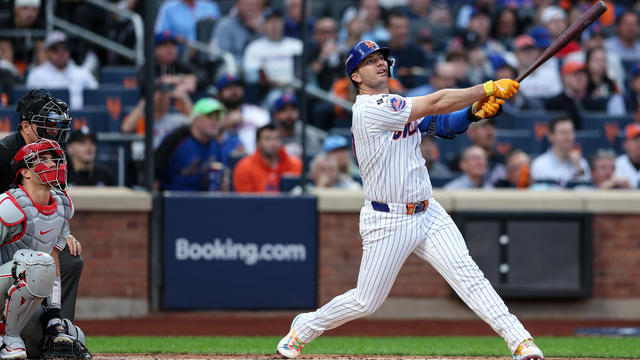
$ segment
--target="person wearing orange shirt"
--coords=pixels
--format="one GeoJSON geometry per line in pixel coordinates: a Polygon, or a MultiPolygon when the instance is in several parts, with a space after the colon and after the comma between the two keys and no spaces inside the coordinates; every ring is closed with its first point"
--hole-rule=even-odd
{"type": "Polygon", "coordinates": [[[256,136],[256,146],[257,150],[251,155],[247,156],[238,162],[233,173],[233,187],[236,192],[280,192],[280,179],[283,174],[294,175],[300,175],[302,172],[302,163],[298,158],[287,155],[282,145],[276,126],[269,124],[258,129],[256,136]]]}

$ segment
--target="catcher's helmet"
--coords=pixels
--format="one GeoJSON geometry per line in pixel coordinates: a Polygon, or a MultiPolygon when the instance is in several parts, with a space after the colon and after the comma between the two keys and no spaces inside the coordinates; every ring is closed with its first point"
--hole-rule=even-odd
{"type": "Polygon", "coordinates": [[[35,142],[25,145],[17,152],[12,161],[12,165],[15,175],[14,183],[19,184],[21,169],[27,168],[37,175],[43,184],[48,184],[52,187],[61,190],[66,189],[67,167],[65,153],[57,142],[47,139],[40,139],[35,142]],[[50,157],[44,155],[49,153],[50,157]],[[53,164],[47,162],[52,162],[53,164]]]}
{"type": "Polygon", "coordinates": [[[52,97],[47,90],[44,89],[30,90],[19,102],[16,109],[19,114],[19,122],[25,121],[38,125],[37,133],[38,137],[52,140],[64,144],[68,137],[71,121],[72,120],[69,113],[68,106],[64,101],[52,97]]]}
{"type": "Polygon", "coordinates": [[[394,77],[393,68],[394,70],[395,59],[389,57],[390,53],[390,49],[386,47],[380,47],[376,42],[369,40],[365,40],[358,43],[351,48],[347,54],[346,61],[346,66],[347,76],[350,78],[360,62],[369,55],[375,52],[380,52],[389,66],[389,73],[391,77],[394,77]]]}

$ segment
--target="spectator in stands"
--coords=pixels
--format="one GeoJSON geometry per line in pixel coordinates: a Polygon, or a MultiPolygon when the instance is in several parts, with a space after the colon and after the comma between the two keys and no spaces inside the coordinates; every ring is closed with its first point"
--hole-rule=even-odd
{"type": "Polygon", "coordinates": [[[463,174],[445,185],[444,189],[450,190],[467,189],[492,188],[492,185],[484,181],[484,177],[487,170],[487,155],[484,149],[479,146],[473,145],[464,150],[460,160],[459,166],[463,174]]]}
{"type": "Polygon", "coordinates": [[[242,81],[238,75],[225,74],[216,81],[216,97],[226,108],[226,115],[221,125],[224,130],[237,135],[249,155],[255,151],[256,143],[256,133],[257,129],[269,123],[270,119],[269,112],[258,106],[251,104],[245,102],[245,94],[242,81]]]}
{"type": "Polygon", "coordinates": [[[17,99],[12,99],[12,94],[13,84],[20,81],[20,75],[19,71],[13,62],[13,52],[10,40],[0,40],[0,106],[7,106],[8,104],[17,102],[17,99]]]}
{"type": "Polygon", "coordinates": [[[154,33],[161,33],[167,31],[175,36],[180,43],[192,42],[197,39],[197,22],[204,19],[220,17],[220,11],[216,2],[209,0],[165,0],[160,6],[156,19],[154,33]]]}
{"type": "Polygon", "coordinates": [[[246,82],[253,86],[257,84],[263,86],[266,90],[275,85],[281,85],[293,80],[295,77],[295,58],[302,54],[302,40],[296,39],[283,36],[284,22],[281,14],[277,9],[269,8],[262,14],[261,29],[262,35],[257,39],[250,42],[244,52],[243,59],[243,68],[246,82]]]}
{"type": "Polygon", "coordinates": [[[468,52],[463,49],[458,49],[460,50],[447,51],[445,60],[448,62],[453,64],[455,69],[455,82],[457,87],[466,87],[471,86],[471,82],[469,80],[467,76],[469,65],[468,52]]]}
{"type": "Polygon", "coordinates": [[[640,109],[640,62],[633,66],[629,74],[629,85],[627,90],[625,94],[625,99],[626,109],[630,112],[634,114],[634,121],[640,122],[640,117],[635,119],[636,115],[640,109]]]}
{"type": "Polygon", "coordinates": [[[599,149],[591,156],[589,164],[591,171],[591,188],[604,189],[629,189],[630,185],[628,179],[623,176],[615,174],[616,153],[612,150],[606,149],[599,149]]]}
{"type": "Polygon", "coordinates": [[[530,171],[531,165],[531,159],[525,152],[519,149],[515,149],[506,154],[506,177],[495,184],[495,188],[512,188],[525,189],[530,187],[533,182],[530,171]]]}
{"type": "Polygon", "coordinates": [[[442,89],[452,88],[456,88],[456,69],[453,63],[443,61],[436,64],[428,83],[415,88],[406,93],[406,97],[411,97],[427,95],[442,89]]]}
{"type": "Polygon", "coordinates": [[[112,186],[116,185],[111,172],[105,167],[95,162],[97,143],[97,138],[95,134],[91,132],[85,127],[78,130],[74,130],[70,135],[67,141],[68,165],[67,184],[70,186],[112,186]]]}
{"type": "Polygon", "coordinates": [[[389,35],[389,39],[388,43],[381,43],[385,46],[389,47],[393,53],[396,60],[395,74],[405,88],[410,89],[423,84],[426,80],[423,67],[426,60],[425,54],[419,46],[415,45],[413,39],[409,34],[409,18],[404,14],[398,11],[391,11],[387,16],[386,25],[389,35]]]}
{"type": "Polygon", "coordinates": [[[342,26],[338,38],[340,52],[344,54],[348,52],[352,47],[364,38],[364,34],[367,28],[366,18],[362,12],[352,11],[342,17],[342,26]]]}
{"type": "Polygon", "coordinates": [[[316,22],[313,31],[313,40],[308,57],[312,72],[315,78],[315,81],[319,87],[325,90],[329,90],[334,81],[344,76],[343,66],[341,60],[341,55],[337,41],[337,23],[332,17],[323,17],[316,22]]]}
{"type": "MultiPolygon", "coordinates": [[[[624,91],[625,87],[625,70],[621,60],[617,53],[605,51],[606,59],[606,76],[613,80],[620,91],[624,91]]],[[[593,49],[597,49],[604,48],[604,35],[603,31],[593,31],[591,35],[582,42],[582,50],[580,51],[573,52],[566,56],[563,61],[579,61],[587,63],[586,57],[586,53],[593,49]]]]}
{"type": "Polygon", "coordinates": [[[91,72],[85,68],[76,65],[74,61],[70,59],[68,44],[68,38],[65,33],[56,30],[49,33],[46,38],[44,44],[47,56],[47,62],[32,69],[29,73],[26,80],[26,86],[30,88],[47,88],[51,89],[68,88],[70,95],[70,109],[81,109],[83,106],[83,89],[96,89],[99,84],[91,72]]]}
{"type": "Polygon", "coordinates": [[[360,188],[361,186],[357,179],[360,179],[360,175],[357,167],[354,162],[352,150],[348,140],[343,136],[335,134],[327,136],[323,143],[323,152],[333,159],[336,163],[338,171],[338,181],[343,184],[343,187],[354,188],[360,188]]]}
{"type": "MultiPolygon", "coordinates": [[[[518,92],[513,96],[506,100],[502,107],[503,111],[507,114],[517,116],[517,113],[523,110],[537,110],[544,109],[544,104],[540,99],[531,97],[518,92]]],[[[496,69],[495,78],[501,79],[505,78],[516,79],[518,72],[516,68],[505,63],[505,64],[496,69]]]]}
{"type": "Polygon", "coordinates": [[[387,15],[386,24],[386,28],[390,35],[388,42],[381,45],[390,48],[393,53],[396,60],[395,74],[405,88],[411,89],[424,83],[426,79],[424,72],[423,66],[426,60],[426,56],[420,47],[416,46],[409,34],[409,20],[407,16],[398,11],[392,11],[387,15]]]}
{"type": "Polygon", "coordinates": [[[531,169],[531,174],[535,182],[545,183],[553,187],[566,188],[569,182],[586,182],[590,180],[590,173],[588,164],[582,155],[580,148],[576,146],[575,137],[575,132],[573,122],[570,118],[555,118],[549,124],[549,132],[547,136],[551,146],[546,152],[539,156],[533,161],[531,169]]]}
{"type": "MultiPolygon", "coordinates": [[[[154,119],[153,128],[154,136],[153,141],[154,149],[156,149],[165,136],[177,128],[185,125],[188,121],[185,111],[191,111],[192,107],[190,98],[184,87],[175,87],[174,84],[162,82],[159,78],[154,90],[154,119]],[[181,103],[182,113],[171,108],[171,104],[172,100],[181,103]]],[[[136,133],[141,135],[145,134],[145,123],[144,114],[146,101],[144,95],[133,110],[123,118],[120,130],[124,133],[136,133]]],[[[141,156],[144,152],[144,148],[135,147],[134,154],[141,156]]]]}
{"type": "Polygon", "coordinates": [[[488,120],[472,123],[467,130],[467,134],[471,141],[472,145],[481,147],[485,152],[487,160],[487,171],[484,175],[484,181],[489,184],[493,185],[505,176],[504,157],[496,150],[496,132],[494,119],[488,119],[488,120]]]}
{"type": "MultiPolygon", "coordinates": [[[[285,12],[286,14],[284,18],[284,36],[297,39],[302,39],[302,0],[285,0],[285,12]]],[[[311,14],[311,7],[309,2],[307,8],[306,25],[307,23],[307,36],[311,35],[314,28],[315,19],[311,14]]]]}
{"type": "MultiPolygon", "coordinates": [[[[359,0],[357,6],[353,6],[346,9],[343,15],[342,22],[344,24],[349,23],[354,16],[364,16],[364,21],[365,29],[361,39],[357,41],[368,39],[378,42],[389,41],[389,34],[385,28],[382,20],[384,17],[382,11],[382,9],[376,0],[359,0]]],[[[345,39],[345,33],[341,31],[340,38],[345,39]]]]}
{"type": "Polygon", "coordinates": [[[587,51],[586,56],[586,61],[588,80],[587,91],[592,102],[597,103],[602,103],[601,107],[606,105],[607,113],[611,115],[624,115],[626,112],[624,98],[616,84],[607,74],[607,58],[605,48],[594,48],[587,51]]]}
{"type": "MultiPolygon", "coordinates": [[[[361,189],[360,184],[349,178],[346,182],[342,181],[339,175],[337,163],[333,157],[325,153],[320,153],[315,156],[311,162],[309,176],[311,181],[312,182],[306,185],[307,191],[320,188],[328,188],[350,190],[356,190],[361,189]]],[[[301,187],[297,185],[291,192],[294,194],[301,194],[301,187]]]]}
{"type": "MultiPolygon", "coordinates": [[[[14,64],[18,72],[20,79],[23,79],[25,72],[32,64],[39,65],[45,61],[45,57],[42,37],[34,37],[30,33],[26,33],[21,37],[15,37],[4,39],[3,52],[2,58],[14,64]],[[11,50],[11,56],[7,53],[11,50]]],[[[15,0],[10,16],[0,19],[0,29],[26,30],[45,30],[45,25],[44,16],[40,13],[41,4],[41,0],[15,0]]]]}
{"type": "Polygon", "coordinates": [[[616,35],[609,37],[604,43],[605,49],[609,52],[616,53],[622,61],[640,61],[640,42],[638,38],[640,31],[638,20],[638,15],[632,11],[627,11],[620,15],[619,16],[616,22],[616,35]]]}
{"type": "MultiPolygon", "coordinates": [[[[535,98],[548,98],[560,94],[563,88],[561,78],[558,69],[558,60],[554,58],[550,58],[532,73],[521,83],[520,87],[519,94],[535,98]]],[[[514,43],[515,54],[518,64],[518,73],[522,73],[528,69],[535,61],[542,51],[540,47],[532,36],[524,34],[515,38],[514,43]]]]}
{"type": "Polygon", "coordinates": [[[176,88],[180,88],[184,87],[188,93],[194,93],[198,88],[202,89],[206,87],[207,83],[206,73],[191,65],[182,61],[178,57],[178,52],[177,41],[174,35],[167,31],[156,33],[154,37],[155,49],[154,47],[155,73],[155,77],[161,77],[163,82],[173,84],[176,88]]]}
{"type": "Polygon", "coordinates": [[[269,124],[258,129],[256,136],[256,152],[244,158],[237,163],[233,172],[233,187],[236,192],[280,192],[280,180],[282,175],[300,175],[302,171],[302,163],[298,158],[288,155],[282,145],[278,131],[274,125],[269,124]]]}
{"type": "Polygon", "coordinates": [[[505,49],[509,51],[513,50],[513,43],[517,35],[521,33],[520,25],[516,8],[504,7],[494,16],[492,22],[491,37],[500,42],[505,49]]]}
{"type": "MultiPolygon", "coordinates": [[[[540,18],[540,22],[549,32],[552,41],[556,39],[565,31],[568,26],[567,15],[565,10],[557,6],[552,5],[545,8],[541,13],[540,18]]],[[[581,50],[577,40],[572,40],[572,41],[555,54],[554,57],[562,59],[570,53],[581,50]]]]}
{"type": "Polygon", "coordinates": [[[640,123],[631,123],[625,127],[625,138],[623,146],[625,153],[617,158],[615,164],[615,175],[623,177],[627,179],[632,189],[636,189],[640,188],[640,123]]]}
{"type": "Polygon", "coordinates": [[[423,135],[421,143],[420,148],[422,155],[425,160],[425,165],[427,168],[430,178],[434,178],[450,177],[452,174],[450,170],[443,164],[439,162],[440,156],[440,152],[438,147],[432,136],[427,135],[423,135]]]}
{"type": "Polygon", "coordinates": [[[243,56],[246,45],[254,38],[259,30],[260,22],[260,16],[264,7],[264,0],[238,0],[235,6],[230,13],[219,21],[213,31],[212,38],[212,44],[224,51],[230,52],[234,57],[238,65],[243,64],[243,56]]]}
{"type": "Polygon", "coordinates": [[[228,160],[230,156],[237,156],[245,153],[241,143],[237,137],[222,131],[220,124],[224,116],[224,107],[220,102],[212,98],[203,98],[194,103],[191,124],[177,129],[167,136],[161,143],[156,152],[156,176],[161,190],[202,191],[228,191],[230,187],[230,176],[228,166],[228,160]]]}
{"type": "Polygon", "coordinates": [[[564,89],[562,93],[546,100],[545,103],[546,110],[566,111],[571,119],[574,123],[574,128],[579,129],[582,127],[582,120],[581,111],[585,110],[592,111],[606,111],[608,107],[606,103],[595,100],[588,96],[588,77],[586,65],[584,63],[576,61],[565,61],[562,67],[562,77],[564,89]]]}
{"type": "MultiPolygon", "coordinates": [[[[287,153],[293,156],[302,157],[302,122],[298,120],[300,114],[298,108],[299,105],[295,96],[291,94],[284,93],[273,102],[271,106],[271,113],[273,121],[279,133],[281,141],[287,153]]],[[[311,125],[306,125],[306,151],[307,155],[314,156],[321,152],[323,142],[327,135],[325,132],[311,125]]]]}

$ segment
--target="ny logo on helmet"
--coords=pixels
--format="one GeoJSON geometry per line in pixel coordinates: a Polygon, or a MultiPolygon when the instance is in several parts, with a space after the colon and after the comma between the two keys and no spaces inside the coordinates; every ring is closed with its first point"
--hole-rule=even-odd
{"type": "Polygon", "coordinates": [[[367,40],[365,41],[364,42],[364,43],[367,47],[371,49],[375,49],[376,48],[376,44],[373,41],[367,40]]]}

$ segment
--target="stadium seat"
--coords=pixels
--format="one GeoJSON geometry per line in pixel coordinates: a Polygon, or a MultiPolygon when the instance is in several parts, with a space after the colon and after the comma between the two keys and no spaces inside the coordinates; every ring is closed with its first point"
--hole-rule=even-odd
{"type": "Polygon", "coordinates": [[[134,89],[138,87],[138,71],[136,67],[130,66],[106,66],[101,68],[100,73],[100,83],[106,85],[117,85],[122,86],[128,89],[134,89]]]}
{"type": "Polygon", "coordinates": [[[457,157],[466,147],[470,146],[471,142],[469,138],[466,134],[462,134],[451,140],[443,139],[439,138],[435,138],[435,143],[438,147],[440,154],[440,162],[444,164],[448,165],[457,158],[457,157]]]}
{"type": "Polygon", "coordinates": [[[614,149],[614,147],[606,138],[601,131],[597,130],[580,130],[576,132],[576,141],[580,146],[582,150],[583,157],[587,159],[598,149],[614,149]]]}
{"type": "Polygon", "coordinates": [[[582,114],[582,122],[584,130],[596,130],[601,131],[604,136],[609,142],[611,147],[617,147],[617,136],[622,130],[623,132],[625,126],[634,121],[631,115],[620,116],[612,116],[605,113],[593,112],[586,112],[582,114]]]}
{"type": "Polygon", "coordinates": [[[536,154],[542,152],[542,142],[536,140],[532,135],[532,131],[523,129],[512,130],[508,129],[498,129],[497,132],[496,147],[499,154],[505,155],[513,149],[519,149],[529,153],[536,154]]]}
{"type": "Polygon", "coordinates": [[[119,131],[119,122],[111,121],[106,109],[104,106],[88,106],[80,110],[76,110],[72,112],[72,125],[73,129],[79,129],[86,126],[91,132],[106,132],[119,131]]]}
{"type": "Polygon", "coordinates": [[[300,185],[301,177],[299,176],[282,176],[280,182],[280,191],[284,193],[290,192],[293,188],[299,185],[300,185]]]}
{"type": "Polygon", "coordinates": [[[448,183],[462,174],[460,173],[455,173],[449,176],[440,177],[430,176],[430,180],[433,188],[441,188],[448,183]]]}
{"type": "Polygon", "coordinates": [[[16,111],[15,106],[8,106],[6,107],[0,107],[0,132],[11,132],[17,129],[18,123],[18,114],[16,111]]]}
{"type": "MultiPolygon", "coordinates": [[[[22,97],[26,94],[33,89],[23,86],[14,86],[12,90],[12,94],[11,96],[10,103],[17,104],[22,97]]],[[[51,95],[56,98],[60,99],[69,104],[70,98],[69,89],[47,89],[51,95]]]]}
{"type": "Polygon", "coordinates": [[[101,87],[97,89],[85,89],[83,92],[85,106],[105,106],[110,119],[110,120],[116,122],[113,126],[117,125],[117,129],[119,129],[119,124],[125,114],[123,109],[128,106],[135,106],[138,102],[140,98],[140,92],[136,89],[128,89],[118,86],[116,87],[101,87]]]}

